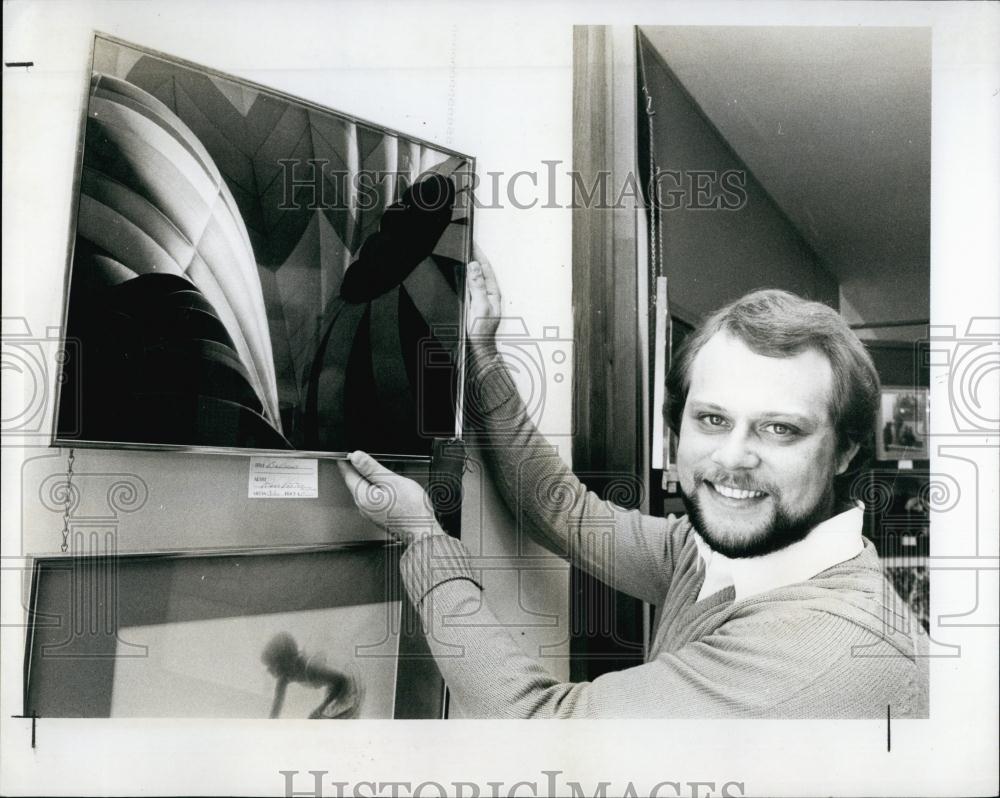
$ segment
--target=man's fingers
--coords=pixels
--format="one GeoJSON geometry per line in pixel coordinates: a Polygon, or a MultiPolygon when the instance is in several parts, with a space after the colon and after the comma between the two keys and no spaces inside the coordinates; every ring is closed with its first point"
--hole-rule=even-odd
{"type": "Polygon", "coordinates": [[[395,476],[395,473],[381,465],[381,464],[365,452],[359,451],[354,451],[347,457],[350,463],[364,479],[371,481],[386,477],[395,476]]]}
{"type": "Polygon", "coordinates": [[[396,504],[398,491],[402,490],[408,480],[382,465],[372,457],[363,451],[354,451],[349,456],[350,464],[356,469],[363,481],[359,491],[355,493],[356,500],[362,503],[366,510],[370,513],[376,514],[388,511],[396,504]]]}
{"type": "Polygon", "coordinates": [[[467,282],[470,292],[474,296],[481,293],[485,296],[486,286],[482,266],[478,261],[473,260],[469,264],[466,272],[467,282]]]}
{"type": "Polygon", "coordinates": [[[475,316],[486,316],[499,317],[501,306],[501,295],[499,285],[491,264],[476,242],[473,242],[473,261],[469,263],[468,280],[471,304],[475,316]]]}
{"type": "Polygon", "coordinates": [[[390,484],[382,478],[386,475],[395,476],[393,472],[383,468],[372,457],[360,452],[354,452],[350,457],[360,453],[371,464],[379,471],[368,477],[355,466],[353,459],[346,461],[338,461],[337,465],[354,500],[359,509],[370,518],[381,524],[380,514],[390,509],[395,500],[395,492],[390,484]]]}
{"type": "Polygon", "coordinates": [[[490,306],[486,285],[481,266],[478,262],[474,261],[469,264],[467,272],[467,286],[469,297],[470,316],[469,320],[472,324],[478,319],[485,318],[490,315],[490,306]]]}
{"type": "Polygon", "coordinates": [[[357,501],[358,489],[364,480],[350,462],[346,461],[337,461],[337,465],[340,472],[350,493],[357,501]]]}
{"type": "Polygon", "coordinates": [[[494,272],[491,266],[487,261],[482,262],[482,274],[485,285],[486,294],[492,305],[499,309],[501,296],[499,286],[494,272]]]}

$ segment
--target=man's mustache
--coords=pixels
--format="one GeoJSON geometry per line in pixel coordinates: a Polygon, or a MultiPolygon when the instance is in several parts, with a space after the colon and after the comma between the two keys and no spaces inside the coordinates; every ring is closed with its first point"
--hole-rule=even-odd
{"type": "Polygon", "coordinates": [[[710,482],[715,485],[719,485],[739,490],[754,491],[766,493],[771,495],[775,492],[771,487],[744,474],[716,471],[709,472],[695,471],[693,477],[696,489],[702,482],[710,482]]]}

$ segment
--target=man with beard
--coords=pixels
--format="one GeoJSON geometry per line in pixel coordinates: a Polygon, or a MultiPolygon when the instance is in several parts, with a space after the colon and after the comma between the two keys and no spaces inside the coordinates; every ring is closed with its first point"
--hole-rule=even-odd
{"type": "Polygon", "coordinates": [[[483,449],[498,487],[515,514],[541,543],[617,589],[657,606],[655,630],[646,663],[580,683],[561,683],[524,652],[489,611],[463,546],[437,528],[422,489],[357,451],[340,466],[362,512],[409,544],[401,564],[404,583],[420,613],[441,672],[464,712],[471,717],[652,717],[855,718],[884,717],[888,704],[893,717],[927,717],[926,637],[884,577],[874,547],[861,536],[863,509],[850,503],[846,483],[870,457],[879,395],[878,375],[862,344],[835,310],[782,291],[757,291],[721,309],[702,323],[675,358],[668,379],[670,427],[679,435],[676,467],[688,514],[660,519],[623,509],[588,492],[533,428],[493,342],[499,315],[499,290],[488,264],[481,257],[469,267],[472,364],[467,416],[479,418],[490,444],[483,449]],[[612,554],[585,542],[593,530],[613,532],[612,554]],[[380,486],[396,497],[387,512],[371,493],[380,486]]]}

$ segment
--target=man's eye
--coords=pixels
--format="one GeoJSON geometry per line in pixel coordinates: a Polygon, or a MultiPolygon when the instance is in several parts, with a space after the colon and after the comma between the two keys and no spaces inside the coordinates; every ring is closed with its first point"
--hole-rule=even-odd
{"type": "Polygon", "coordinates": [[[790,425],[777,422],[770,424],[766,427],[771,433],[779,437],[790,437],[797,434],[798,430],[790,425]]]}
{"type": "Polygon", "coordinates": [[[715,427],[722,426],[726,423],[724,417],[716,414],[706,414],[701,416],[702,421],[708,425],[715,427]]]}

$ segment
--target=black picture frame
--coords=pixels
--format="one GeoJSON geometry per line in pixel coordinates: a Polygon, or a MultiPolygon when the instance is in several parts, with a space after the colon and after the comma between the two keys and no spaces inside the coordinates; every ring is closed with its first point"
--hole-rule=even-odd
{"type": "Polygon", "coordinates": [[[464,265],[471,258],[473,158],[445,147],[147,48],[96,32],[86,112],[80,138],[63,327],[70,355],[62,364],[52,442],[56,446],[280,454],[339,458],[358,448],[387,459],[429,461],[433,439],[461,437],[464,328],[464,265]]]}

